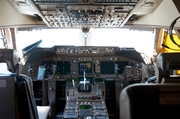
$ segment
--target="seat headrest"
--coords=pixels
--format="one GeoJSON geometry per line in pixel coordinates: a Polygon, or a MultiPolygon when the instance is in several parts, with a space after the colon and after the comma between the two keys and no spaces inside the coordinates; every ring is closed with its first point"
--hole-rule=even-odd
{"type": "Polygon", "coordinates": [[[146,84],[140,83],[142,84],[133,84],[128,86],[123,89],[120,95],[120,119],[154,119],[152,118],[159,119],[179,119],[180,117],[179,113],[180,107],[180,84],[170,83],[169,85],[168,83],[164,84],[146,84]]]}
{"type": "Polygon", "coordinates": [[[16,67],[19,62],[19,58],[17,53],[16,50],[12,49],[0,49],[0,62],[5,62],[7,65],[9,71],[14,73],[16,69],[16,67]]]}
{"type": "Polygon", "coordinates": [[[180,70],[180,53],[176,52],[175,53],[173,52],[169,53],[169,52],[167,53],[160,53],[157,58],[157,67],[161,69],[162,71],[162,77],[168,77],[170,76],[170,72],[173,70],[180,70]]]}

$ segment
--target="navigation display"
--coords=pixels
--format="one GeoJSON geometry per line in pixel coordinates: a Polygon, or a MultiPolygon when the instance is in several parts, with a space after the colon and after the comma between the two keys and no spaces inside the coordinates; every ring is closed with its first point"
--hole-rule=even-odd
{"type": "Polygon", "coordinates": [[[70,62],[68,61],[59,61],[61,62],[57,62],[57,74],[70,74],[70,62]]]}
{"type": "Polygon", "coordinates": [[[92,66],[91,62],[80,62],[79,65],[79,74],[82,75],[84,74],[85,71],[85,75],[89,75],[92,74],[92,66]]]}
{"type": "Polygon", "coordinates": [[[115,69],[114,62],[112,61],[102,61],[101,64],[101,74],[114,74],[115,73],[115,69]]]}
{"type": "Polygon", "coordinates": [[[127,61],[117,61],[116,64],[118,65],[119,71],[118,69],[118,74],[123,74],[124,68],[126,66],[129,64],[127,61]]]}

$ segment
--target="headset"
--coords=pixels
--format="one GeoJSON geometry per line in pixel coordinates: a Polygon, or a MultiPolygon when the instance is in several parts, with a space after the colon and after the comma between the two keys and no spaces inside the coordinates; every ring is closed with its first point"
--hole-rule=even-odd
{"type": "MultiPolygon", "coordinates": [[[[173,31],[174,26],[179,18],[180,18],[180,16],[176,18],[171,24],[168,31],[169,36],[171,41],[180,48],[180,44],[177,44],[175,40],[174,39],[172,31],[173,31]]],[[[163,44],[162,45],[162,46],[172,50],[180,51],[180,49],[174,49],[167,46],[163,44]]]]}

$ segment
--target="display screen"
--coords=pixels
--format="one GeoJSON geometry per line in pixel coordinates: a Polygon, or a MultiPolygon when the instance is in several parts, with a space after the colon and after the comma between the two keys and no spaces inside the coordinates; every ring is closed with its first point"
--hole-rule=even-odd
{"type": "Polygon", "coordinates": [[[114,74],[115,73],[115,69],[114,62],[112,61],[102,61],[101,64],[101,74],[114,74]]]}
{"type": "Polygon", "coordinates": [[[46,62],[42,62],[42,65],[45,66],[47,75],[52,74],[53,74],[53,66],[57,64],[55,62],[47,61],[46,62]]]}
{"type": "Polygon", "coordinates": [[[46,70],[45,66],[39,66],[38,69],[38,74],[37,79],[39,80],[43,80],[45,78],[45,74],[46,70]]]}
{"type": "Polygon", "coordinates": [[[70,74],[70,62],[68,61],[60,61],[62,62],[57,62],[57,74],[70,74]]]}
{"type": "MultiPolygon", "coordinates": [[[[87,82],[91,84],[92,84],[92,77],[86,77],[86,82],[87,82]]],[[[79,82],[84,81],[84,77],[79,77],[79,82]]]]}
{"type": "Polygon", "coordinates": [[[80,109],[82,110],[87,109],[91,109],[91,105],[80,105],[80,109]]]}
{"type": "Polygon", "coordinates": [[[103,78],[95,78],[95,82],[103,82],[103,78]]]}
{"type": "Polygon", "coordinates": [[[76,78],[68,78],[68,82],[72,82],[74,79],[74,82],[76,82],[76,78]]]}
{"type": "Polygon", "coordinates": [[[85,75],[89,75],[92,74],[92,66],[91,62],[80,62],[79,65],[79,74],[82,75],[84,74],[85,71],[85,75]]]}
{"type": "Polygon", "coordinates": [[[127,66],[129,63],[126,61],[117,61],[116,64],[118,65],[119,71],[118,69],[118,74],[123,74],[123,73],[125,66],[127,66]]]}

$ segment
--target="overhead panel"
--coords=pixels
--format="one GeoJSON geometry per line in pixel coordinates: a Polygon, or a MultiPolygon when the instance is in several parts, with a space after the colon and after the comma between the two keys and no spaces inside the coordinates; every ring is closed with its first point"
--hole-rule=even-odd
{"type": "Polygon", "coordinates": [[[119,27],[130,11],[131,11],[138,1],[139,0],[34,0],[34,2],[40,9],[41,12],[44,18],[47,20],[51,27],[64,28],[86,28],[90,27],[97,28],[102,28],[119,27]]]}
{"type": "Polygon", "coordinates": [[[42,20],[48,27],[61,28],[80,28],[84,30],[82,31],[88,31],[85,29],[96,28],[117,28],[122,27],[130,21],[132,25],[133,23],[134,17],[139,18],[142,16],[152,13],[159,5],[162,1],[163,0],[8,0],[11,5],[19,12],[23,14],[32,16],[36,17],[38,22],[42,20]]]}

